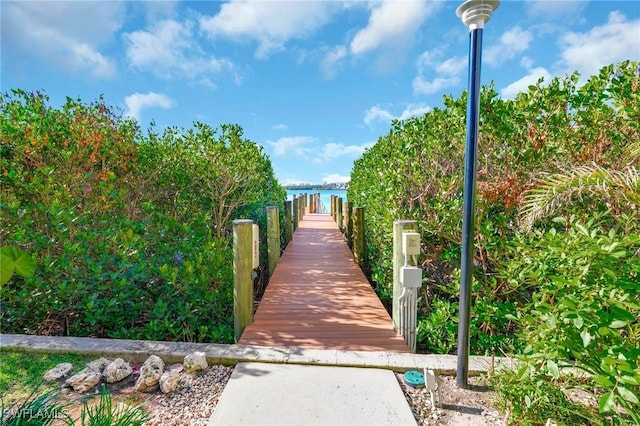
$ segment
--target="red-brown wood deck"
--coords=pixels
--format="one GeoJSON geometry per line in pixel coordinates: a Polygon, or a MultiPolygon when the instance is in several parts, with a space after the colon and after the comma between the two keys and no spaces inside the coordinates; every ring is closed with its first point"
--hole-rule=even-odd
{"type": "Polygon", "coordinates": [[[239,343],[248,345],[372,351],[411,352],[402,337],[393,331],[392,320],[359,267],[354,263],[352,254],[330,215],[312,215],[306,214],[275,269],[255,315],[253,323],[244,330],[239,343]]]}

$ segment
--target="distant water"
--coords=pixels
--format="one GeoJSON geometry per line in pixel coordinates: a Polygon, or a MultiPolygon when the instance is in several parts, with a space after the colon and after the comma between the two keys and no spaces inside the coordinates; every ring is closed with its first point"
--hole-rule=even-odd
{"type": "Polygon", "coordinates": [[[327,213],[330,209],[331,196],[334,195],[343,198],[343,202],[348,200],[346,196],[347,192],[346,190],[291,190],[287,189],[287,200],[292,200],[294,195],[298,196],[305,193],[308,194],[319,193],[321,201],[323,204],[327,213]]]}

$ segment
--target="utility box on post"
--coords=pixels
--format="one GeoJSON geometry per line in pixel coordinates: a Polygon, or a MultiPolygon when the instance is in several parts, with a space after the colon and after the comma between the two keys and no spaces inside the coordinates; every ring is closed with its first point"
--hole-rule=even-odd
{"type": "Polygon", "coordinates": [[[401,294],[398,299],[398,330],[413,353],[415,352],[417,343],[417,291],[422,285],[422,270],[417,265],[417,258],[420,253],[420,234],[411,230],[402,232],[401,245],[401,255],[403,265],[399,269],[399,281],[401,288],[401,294]]]}
{"type": "Polygon", "coordinates": [[[404,288],[408,288],[415,289],[420,288],[422,284],[422,272],[421,268],[413,266],[402,266],[400,273],[400,281],[404,288]]]}
{"type": "Polygon", "coordinates": [[[416,232],[404,232],[402,235],[402,252],[405,257],[412,256],[416,256],[420,254],[420,234],[416,232]]]}

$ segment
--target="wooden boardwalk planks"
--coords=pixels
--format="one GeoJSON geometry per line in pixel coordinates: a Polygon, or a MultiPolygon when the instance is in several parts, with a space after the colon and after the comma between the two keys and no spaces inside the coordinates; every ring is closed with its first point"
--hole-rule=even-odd
{"type": "Polygon", "coordinates": [[[354,263],[352,255],[330,215],[305,215],[291,242],[280,259],[256,313],[254,322],[246,328],[238,343],[248,345],[372,351],[410,352],[408,347],[401,336],[394,332],[391,319],[359,267],[354,263]]]}

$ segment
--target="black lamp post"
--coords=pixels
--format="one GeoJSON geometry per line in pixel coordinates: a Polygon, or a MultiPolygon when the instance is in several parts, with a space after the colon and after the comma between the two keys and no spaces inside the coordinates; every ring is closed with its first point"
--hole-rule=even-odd
{"type": "Polygon", "coordinates": [[[456,14],[470,30],[468,81],[467,127],[465,157],[462,243],[461,262],[461,274],[458,340],[457,369],[457,386],[461,388],[468,388],[469,336],[472,281],[474,246],[474,216],[476,168],[476,160],[479,116],[482,37],[484,25],[490,18],[493,12],[499,5],[499,0],[467,0],[457,8],[456,14]]]}

